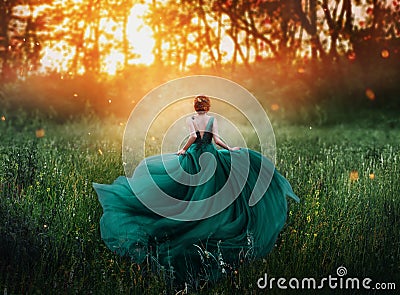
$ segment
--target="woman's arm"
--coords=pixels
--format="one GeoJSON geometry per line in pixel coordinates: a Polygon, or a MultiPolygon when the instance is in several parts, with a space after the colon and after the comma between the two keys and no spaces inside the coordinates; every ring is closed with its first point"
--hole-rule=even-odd
{"type": "Polygon", "coordinates": [[[240,147],[235,147],[231,148],[220,139],[218,131],[218,124],[216,118],[214,118],[212,133],[213,131],[213,137],[215,144],[216,144],[230,151],[240,150],[240,147]]]}
{"type": "Polygon", "coordinates": [[[177,155],[181,155],[185,153],[188,148],[194,143],[197,137],[195,128],[192,120],[190,119],[192,118],[188,118],[187,117],[186,122],[189,128],[190,134],[185,146],[176,153],[177,155]]]}

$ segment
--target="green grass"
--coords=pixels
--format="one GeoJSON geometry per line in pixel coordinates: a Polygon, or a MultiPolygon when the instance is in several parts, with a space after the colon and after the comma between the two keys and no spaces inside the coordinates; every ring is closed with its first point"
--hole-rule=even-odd
{"type": "MultiPolygon", "coordinates": [[[[102,211],[91,182],[110,183],[123,172],[121,157],[121,141],[124,127],[116,120],[83,119],[61,125],[49,122],[33,122],[29,125],[0,120],[0,291],[9,294],[71,293],[88,294],[147,294],[174,293],[179,292],[160,270],[151,272],[151,263],[141,266],[114,254],[106,248],[100,238],[99,221],[102,211]],[[35,130],[41,126],[47,132],[43,138],[36,138],[35,130]]],[[[384,118],[384,120],[359,120],[355,123],[327,126],[281,125],[273,121],[277,144],[277,168],[289,180],[302,203],[290,202],[288,220],[272,252],[264,258],[242,266],[235,272],[215,284],[206,284],[197,290],[189,289],[192,293],[213,294],[248,294],[259,293],[256,281],[266,273],[271,277],[300,278],[312,276],[316,278],[335,276],[338,266],[346,266],[349,277],[369,277],[375,282],[396,282],[400,288],[400,134],[397,120],[393,125],[393,119],[384,118]],[[358,180],[350,180],[351,171],[358,173],[358,180]]],[[[281,293],[276,288],[269,293],[281,293]]]]}

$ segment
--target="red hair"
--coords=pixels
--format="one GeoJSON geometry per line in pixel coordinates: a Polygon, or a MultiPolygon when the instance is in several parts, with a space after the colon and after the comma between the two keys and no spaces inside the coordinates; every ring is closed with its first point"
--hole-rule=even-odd
{"type": "Polygon", "coordinates": [[[195,97],[194,102],[194,108],[196,112],[203,111],[208,112],[210,108],[211,102],[210,104],[210,100],[207,96],[203,95],[199,95],[195,97]]]}

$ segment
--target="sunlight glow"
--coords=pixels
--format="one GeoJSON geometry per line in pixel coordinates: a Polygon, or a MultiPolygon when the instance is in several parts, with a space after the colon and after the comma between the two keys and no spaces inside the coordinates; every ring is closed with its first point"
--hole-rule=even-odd
{"type": "Polygon", "coordinates": [[[60,41],[52,46],[47,46],[44,50],[43,55],[40,61],[41,65],[39,72],[43,73],[50,72],[62,72],[68,69],[70,61],[73,57],[75,53],[75,49],[70,47],[66,41],[60,41]]]}
{"type": "Polygon", "coordinates": [[[153,50],[155,42],[151,28],[143,23],[142,17],[148,8],[148,4],[137,4],[132,7],[131,13],[128,20],[128,38],[133,48],[134,52],[140,56],[139,58],[130,62],[133,64],[141,64],[150,65],[154,60],[153,50]]]}
{"type": "Polygon", "coordinates": [[[121,64],[122,66],[125,57],[123,53],[116,50],[112,50],[110,54],[104,57],[102,71],[106,72],[111,75],[115,75],[121,64]]]}
{"type": "MultiPolygon", "coordinates": [[[[93,62],[94,68],[110,75],[115,75],[127,65],[150,65],[155,61],[154,50],[155,44],[154,33],[150,26],[146,25],[143,18],[150,9],[153,0],[143,0],[132,6],[128,2],[125,7],[131,7],[126,23],[125,31],[121,19],[107,14],[105,10],[99,11],[101,17],[98,23],[88,19],[76,18],[74,14],[85,8],[85,0],[55,0],[52,5],[46,4],[39,4],[34,6],[20,5],[14,7],[13,14],[20,16],[22,19],[31,16],[46,28],[37,34],[47,40],[40,43],[41,53],[39,72],[44,73],[52,72],[74,74],[69,72],[72,68],[79,74],[83,74],[86,66],[82,64],[86,57],[99,59],[93,62]],[[61,21],[52,23],[52,13],[61,9],[68,6],[72,16],[61,17],[61,21]],[[72,38],[79,38],[79,30],[84,30],[81,43],[77,40],[57,38],[51,40],[51,35],[72,37],[69,31],[72,27],[77,30],[72,38]]],[[[212,48],[215,58],[219,50],[221,63],[228,63],[232,61],[235,50],[235,45],[227,32],[230,28],[230,18],[223,14],[220,23],[222,27],[218,28],[218,24],[211,16],[206,15],[206,20],[211,29],[216,33],[220,29],[221,37],[218,49],[212,48]]],[[[368,0],[360,0],[360,4],[352,7],[354,23],[356,27],[365,28],[371,17],[372,7],[368,0]]],[[[251,62],[273,56],[267,45],[260,41],[257,53],[254,47],[241,46],[242,53],[251,62]]],[[[182,65],[186,67],[198,63],[207,64],[211,61],[210,52],[202,51],[199,57],[190,51],[182,65]]],[[[342,53],[346,53],[349,60],[356,59],[348,36],[343,36],[337,49],[342,53]]],[[[321,43],[328,49],[331,45],[331,39],[328,33],[329,27],[324,20],[320,34],[321,43]]],[[[310,42],[304,42],[299,50],[299,55],[305,57],[310,56],[311,52],[310,42]]],[[[14,31],[21,35],[25,29],[23,21],[15,20],[12,25],[16,27],[14,31]]],[[[167,40],[161,40],[161,50],[171,51],[172,43],[167,40]]],[[[302,33],[300,26],[295,33],[298,38],[304,41],[309,40],[310,36],[302,33]]],[[[197,31],[188,33],[187,40],[192,43],[197,41],[197,31]]],[[[381,57],[385,59],[390,57],[391,53],[388,49],[382,48],[381,57]]],[[[193,16],[190,21],[196,25],[202,23],[197,17],[193,16]]],[[[321,9],[317,9],[318,18],[324,19],[324,13],[321,9]]],[[[239,39],[243,41],[246,37],[244,32],[239,32],[239,39]]],[[[241,55],[237,53],[236,62],[243,63],[241,55]]],[[[388,0],[387,4],[399,5],[394,0],[388,0]]],[[[271,26],[270,22],[266,22],[265,26],[271,26]]],[[[300,68],[298,72],[302,74],[304,70],[300,68]]],[[[11,35],[11,42],[19,42],[14,40],[11,35]]]]}
{"type": "MultiPolygon", "coordinates": [[[[153,50],[155,42],[151,28],[144,24],[142,17],[148,9],[148,4],[135,4],[132,8],[129,15],[127,25],[126,37],[128,41],[128,48],[129,56],[125,56],[122,47],[124,35],[123,28],[119,23],[107,17],[100,20],[98,31],[100,34],[98,38],[99,49],[102,54],[100,61],[100,71],[112,75],[116,75],[117,71],[122,69],[125,63],[130,64],[140,64],[149,65],[153,63],[154,59],[153,50]],[[126,62],[125,58],[129,59],[126,62]]],[[[76,56],[76,47],[72,46],[66,41],[57,41],[59,42],[45,44],[40,62],[41,66],[39,70],[41,73],[50,72],[63,72],[68,71],[74,58],[79,58],[82,56],[76,56]]],[[[81,29],[86,26],[84,33],[85,44],[84,45],[85,49],[93,49],[96,32],[94,26],[86,24],[86,20],[81,20],[77,23],[77,27],[81,29]]],[[[53,26],[53,30],[58,33],[62,33],[68,27],[64,23],[53,26]]],[[[37,16],[44,11],[49,8],[48,5],[38,5],[33,15],[37,16]]],[[[23,6],[18,13],[25,15],[29,13],[27,6],[23,6]]],[[[82,4],[82,0],[70,0],[78,7],[82,4]]],[[[83,66],[78,72],[78,74],[84,74],[83,66]]]]}

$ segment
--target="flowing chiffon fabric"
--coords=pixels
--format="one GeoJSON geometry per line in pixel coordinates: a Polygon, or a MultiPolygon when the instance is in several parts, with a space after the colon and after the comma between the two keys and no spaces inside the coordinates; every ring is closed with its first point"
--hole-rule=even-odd
{"type": "MultiPolygon", "coordinates": [[[[227,266],[237,264],[244,255],[250,255],[254,257],[262,257],[272,250],[276,240],[286,221],[287,215],[287,196],[299,202],[299,198],[294,193],[288,181],[277,171],[269,160],[259,153],[249,149],[243,149],[236,151],[218,150],[212,143],[212,131],[213,117],[210,118],[203,136],[197,130],[197,138],[184,155],[159,155],[147,158],[137,167],[132,177],[120,176],[111,184],[92,183],[104,211],[100,221],[101,237],[109,249],[120,255],[130,256],[134,261],[140,263],[144,261],[147,255],[152,255],[163,267],[172,267],[177,278],[184,280],[188,276],[203,270],[205,265],[209,266],[217,273],[227,266]],[[187,201],[197,201],[209,198],[222,189],[226,189],[220,198],[231,198],[229,207],[210,217],[191,221],[178,220],[161,216],[145,206],[141,200],[146,199],[160,208],[169,204],[161,201],[160,193],[164,193],[178,200],[187,201]],[[183,171],[191,175],[206,171],[208,164],[214,172],[199,185],[178,182],[174,175],[175,171],[183,171]],[[270,177],[269,186],[262,191],[263,195],[253,207],[249,205],[250,197],[255,187],[261,170],[267,171],[265,177],[270,177]],[[235,158],[240,159],[246,157],[249,164],[248,173],[243,173],[244,168],[235,166],[235,158]],[[215,161],[200,159],[204,153],[212,155],[215,161]],[[234,179],[233,184],[225,185],[229,177],[234,179]],[[242,180],[243,186],[235,185],[242,180]]],[[[177,212],[193,213],[194,218],[208,212],[211,208],[187,207],[177,212]]],[[[207,206],[220,206],[219,200],[207,204],[207,206]]],[[[177,206],[167,209],[175,210],[177,206]]]]}

